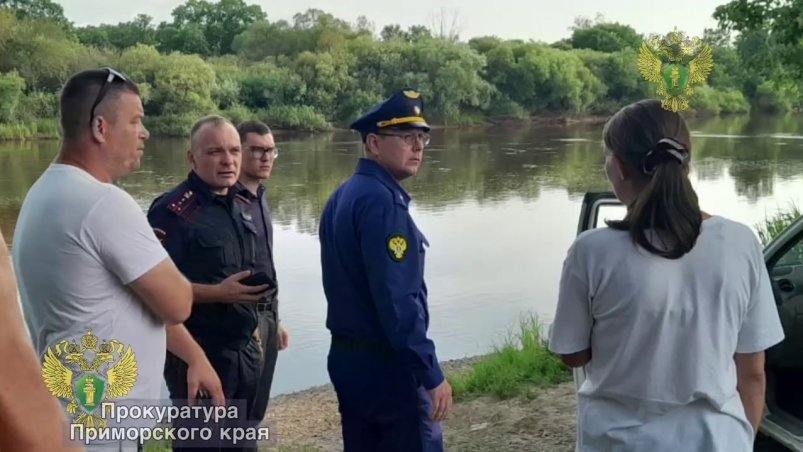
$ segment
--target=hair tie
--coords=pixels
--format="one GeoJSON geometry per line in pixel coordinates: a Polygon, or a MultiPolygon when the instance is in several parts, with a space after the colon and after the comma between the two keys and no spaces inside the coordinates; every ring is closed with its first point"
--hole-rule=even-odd
{"type": "Polygon", "coordinates": [[[642,161],[642,170],[646,175],[653,175],[656,169],[659,164],[667,162],[672,158],[682,164],[689,158],[689,153],[685,146],[673,138],[663,138],[651,148],[642,161]]]}

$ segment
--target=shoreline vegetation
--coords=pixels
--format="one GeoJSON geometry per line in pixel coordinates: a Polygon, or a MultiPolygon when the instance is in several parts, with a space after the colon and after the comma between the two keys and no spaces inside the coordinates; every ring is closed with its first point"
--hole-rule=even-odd
{"type": "MultiPolygon", "coordinates": [[[[469,124],[449,126],[429,123],[434,130],[445,129],[463,129],[489,127],[510,127],[519,126],[524,127],[561,126],[579,124],[603,124],[608,116],[596,115],[574,116],[553,114],[536,116],[525,118],[497,117],[486,118],[481,122],[469,124]]],[[[60,127],[57,119],[38,119],[32,122],[13,124],[0,124],[0,142],[20,142],[46,140],[55,140],[60,138],[60,127]]],[[[144,122],[150,133],[152,129],[159,131],[167,129],[169,133],[157,134],[151,132],[151,138],[187,138],[190,129],[188,125],[185,130],[180,126],[170,126],[158,125],[163,123],[164,119],[160,117],[146,118],[144,122]]],[[[288,128],[270,127],[274,133],[284,133],[307,132],[319,133],[349,131],[346,126],[337,127],[333,126],[318,128],[288,128]]],[[[248,119],[247,115],[237,119],[228,117],[234,121],[248,119]]]]}
{"type": "MultiPolygon", "coordinates": [[[[415,25],[405,29],[393,24],[378,28],[364,15],[352,23],[315,8],[298,13],[290,20],[273,20],[260,5],[249,5],[243,0],[188,0],[173,9],[170,20],[157,23],[145,13],[122,23],[78,26],[64,16],[63,8],[52,0],[25,0],[0,4],[0,140],[56,139],[59,89],[72,74],[84,69],[111,66],[123,72],[140,87],[148,128],[153,137],[185,137],[194,121],[207,114],[220,114],[233,120],[258,119],[281,131],[327,131],[344,129],[365,110],[401,87],[411,87],[423,92],[427,122],[446,128],[494,124],[561,124],[597,121],[627,104],[645,98],[656,98],[656,86],[644,79],[638,68],[639,53],[647,36],[637,33],[633,27],[603,19],[576,18],[569,37],[552,43],[484,36],[460,40],[458,12],[441,11],[430,26],[415,25]]],[[[799,60],[773,28],[752,30],[731,27],[742,18],[729,14],[730,3],[711,12],[719,21],[718,29],[707,29],[701,40],[712,48],[714,66],[705,83],[693,86],[689,115],[771,114],[802,111],[803,96],[797,71],[799,60]]]]}

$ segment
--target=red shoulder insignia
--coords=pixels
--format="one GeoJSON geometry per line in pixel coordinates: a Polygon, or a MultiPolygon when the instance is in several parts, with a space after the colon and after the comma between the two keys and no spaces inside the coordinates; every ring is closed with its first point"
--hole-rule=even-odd
{"type": "Polygon", "coordinates": [[[188,218],[193,211],[197,208],[197,204],[193,201],[195,197],[195,193],[191,190],[187,190],[179,196],[175,197],[167,203],[167,209],[173,212],[180,217],[188,218]]]}

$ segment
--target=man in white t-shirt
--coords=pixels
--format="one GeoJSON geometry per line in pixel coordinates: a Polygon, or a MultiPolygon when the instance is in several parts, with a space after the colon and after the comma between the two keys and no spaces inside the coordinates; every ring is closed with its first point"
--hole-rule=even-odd
{"type": "MultiPolygon", "coordinates": [[[[138,87],[117,71],[109,68],[76,73],[64,86],[60,102],[63,141],[57,158],[31,187],[21,207],[13,240],[13,260],[25,317],[37,353],[42,357],[46,386],[65,406],[72,424],[88,424],[108,421],[110,426],[152,426],[157,420],[153,416],[111,421],[101,407],[104,402],[159,405],[166,347],[190,364],[189,386],[203,386],[222,404],[219,379],[200,348],[186,335],[166,344],[165,324],[180,324],[191,314],[192,288],[163,249],[136,200],[112,183],[138,169],[148,135],[142,121],[144,115],[138,87]]],[[[99,441],[98,446],[106,450],[137,449],[136,441],[123,442],[99,441]]],[[[80,427],[71,430],[80,436],[80,427]]]]}

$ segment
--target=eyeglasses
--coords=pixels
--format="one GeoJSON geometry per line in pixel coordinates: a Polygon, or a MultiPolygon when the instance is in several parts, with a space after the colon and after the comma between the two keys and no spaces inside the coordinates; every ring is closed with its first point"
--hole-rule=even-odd
{"type": "Polygon", "coordinates": [[[395,137],[400,138],[408,145],[413,145],[417,139],[421,139],[425,147],[430,143],[431,138],[429,134],[404,134],[404,135],[384,133],[377,133],[377,135],[395,137]]]}
{"type": "Polygon", "coordinates": [[[90,111],[90,128],[95,116],[95,109],[103,99],[105,96],[111,83],[113,82],[115,78],[119,78],[119,79],[124,82],[128,80],[124,75],[117,71],[109,67],[103,68],[109,72],[94,102],[90,111]]]}
{"type": "Polygon", "coordinates": [[[256,146],[249,146],[248,149],[250,153],[260,159],[267,154],[271,158],[275,159],[279,153],[279,148],[275,147],[271,148],[256,146]]]}

